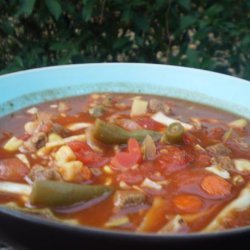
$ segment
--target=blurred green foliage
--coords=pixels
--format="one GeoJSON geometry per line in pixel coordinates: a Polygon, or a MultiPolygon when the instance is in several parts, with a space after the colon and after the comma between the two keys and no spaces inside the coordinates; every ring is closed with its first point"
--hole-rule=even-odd
{"type": "Polygon", "coordinates": [[[137,62],[158,63],[187,66],[217,71],[238,76],[250,80],[250,0],[229,0],[217,1],[209,0],[205,1],[201,0],[98,0],[0,0],[0,74],[14,71],[42,66],[77,63],[100,62],[137,62]]]}

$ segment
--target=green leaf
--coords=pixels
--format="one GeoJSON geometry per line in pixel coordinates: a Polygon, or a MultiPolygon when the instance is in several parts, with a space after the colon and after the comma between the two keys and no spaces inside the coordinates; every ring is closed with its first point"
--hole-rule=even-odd
{"type": "Polygon", "coordinates": [[[124,10],[121,16],[121,21],[127,24],[131,21],[132,21],[133,13],[130,8],[128,8],[124,10]]]}
{"type": "Polygon", "coordinates": [[[191,6],[190,0],[178,0],[179,5],[183,7],[188,10],[190,10],[191,6]]]}
{"type": "Polygon", "coordinates": [[[21,7],[17,13],[17,16],[24,14],[27,16],[30,16],[32,14],[34,6],[36,2],[36,0],[20,0],[21,4],[21,7]]]}
{"type": "Polygon", "coordinates": [[[84,3],[85,3],[83,7],[82,14],[83,19],[87,22],[91,19],[94,7],[94,1],[85,0],[84,3]]]}
{"type": "Polygon", "coordinates": [[[122,37],[118,39],[114,42],[113,47],[114,49],[118,49],[122,48],[127,45],[129,41],[127,37],[122,37]]]}
{"type": "Polygon", "coordinates": [[[221,12],[223,11],[223,7],[219,4],[215,4],[213,5],[207,9],[205,13],[210,17],[213,17],[217,15],[221,12]]]}
{"type": "Polygon", "coordinates": [[[60,2],[57,0],[45,0],[46,5],[48,9],[55,19],[58,20],[62,12],[62,8],[60,2]]]}
{"type": "Polygon", "coordinates": [[[188,28],[194,24],[195,22],[196,24],[197,19],[193,16],[183,16],[182,18],[181,16],[180,25],[180,30],[184,30],[188,28]]]}
{"type": "Polygon", "coordinates": [[[199,54],[197,50],[192,49],[188,49],[186,53],[187,56],[188,66],[194,67],[198,67],[199,65],[198,61],[199,57],[199,54]]]}

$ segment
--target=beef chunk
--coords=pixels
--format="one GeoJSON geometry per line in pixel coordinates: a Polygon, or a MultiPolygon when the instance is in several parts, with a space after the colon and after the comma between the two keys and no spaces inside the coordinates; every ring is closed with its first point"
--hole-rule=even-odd
{"type": "Polygon", "coordinates": [[[45,145],[47,141],[47,135],[43,132],[38,132],[31,136],[28,140],[24,142],[24,147],[28,149],[30,152],[34,152],[41,148],[41,147],[45,146],[45,145]]]}
{"type": "Polygon", "coordinates": [[[38,165],[33,166],[33,167],[30,172],[28,176],[32,181],[43,180],[62,180],[62,178],[60,174],[56,169],[52,167],[50,168],[46,168],[42,166],[37,164],[38,165]]]}
{"type": "Polygon", "coordinates": [[[145,201],[145,196],[142,192],[134,190],[124,190],[120,191],[116,191],[116,192],[114,196],[114,205],[119,209],[123,209],[125,208],[137,206],[143,204],[145,201]]]}
{"type": "Polygon", "coordinates": [[[226,156],[220,156],[216,158],[218,159],[217,160],[221,168],[225,169],[230,171],[235,170],[235,166],[233,161],[230,157],[226,156]]]}
{"type": "Polygon", "coordinates": [[[225,146],[225,145],[221,143],[218,143],[211,146],[208,146],[206,149],[210,155],[217,157],[218,156],[226,156],[230,154],[231,152],[231,150],[225,146]]]}

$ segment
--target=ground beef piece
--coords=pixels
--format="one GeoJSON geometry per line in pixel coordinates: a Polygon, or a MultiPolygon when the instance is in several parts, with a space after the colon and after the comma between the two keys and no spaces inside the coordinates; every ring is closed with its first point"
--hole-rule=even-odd
{"type": "Polygon", "coordinates": [[[146,198],[144,194],[142,192],[134,190],[124,190],[120,191],[116,191],[115,195],[114,196],[114,204],[118,209],[122,209],[136,206],[140,205],[144,203],[146,198]]]}
{"type": "Polygon", "coordinates": [[[44,146],[45,146],[45,145],[47,141],[47,135],[43,132],[38,132],[31,136],[28,140],[24,142],[24,146],[28,151],[33,152],[37,151],[39,149],[44,146]]]}
{"type": "Polygon", "coordinates": [[[226,156],[220,156],[218,157],[217,158],[217,162],[219,163],[220,167],[226,170],[233,171],[231,170],[235,170],[235,166],[233,161],[230,157],[226,156]]]}
{"type": "Polygon", "coordinates": [[[221,143],[218,143],[211,146],[208,146],[206,149],[209,154],[216,157],[219,156],[226,156],[230,154],[231,152],[231,150],[225,146],[225,145],[221,143]]]}
{"type": "Polygon", "coordinates": [[[57,168],[52,167],[50,168],[46,168],[42,166],[37,164],[38,165],[34,165],[30,172],[28,176],[32,181],[43,180],[62,180],[62,178],[60,174],[56,169],[57,168]]]}

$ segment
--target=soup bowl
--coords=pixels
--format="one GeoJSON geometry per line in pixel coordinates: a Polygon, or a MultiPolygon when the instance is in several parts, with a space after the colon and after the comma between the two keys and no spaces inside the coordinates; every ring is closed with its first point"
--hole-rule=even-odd
{"type": "MultiPolygon", "coordinates": [[[[250,118],[250,86],[249,82],[238,78],[207,71],[183,67],[146,64],[123,63],[91,64],[58,66],[29,70],[0,76],[0,117],[25,107],[47,101],[96,92],[110,92],[154,94],[187,100],[212,106],[250,118]]],[[[121,232],[94,228],[83,226],[71,226],[52,221],[28,214],[0,207],[0,239],[18,249],[99,249],[103,248],[108,249],[193,249],[197,248],[210,249],[214,247],[218,249],[249,249],[250,228],[246,227],[213,233],[173,234],[164,235],[121,232]]]]}

